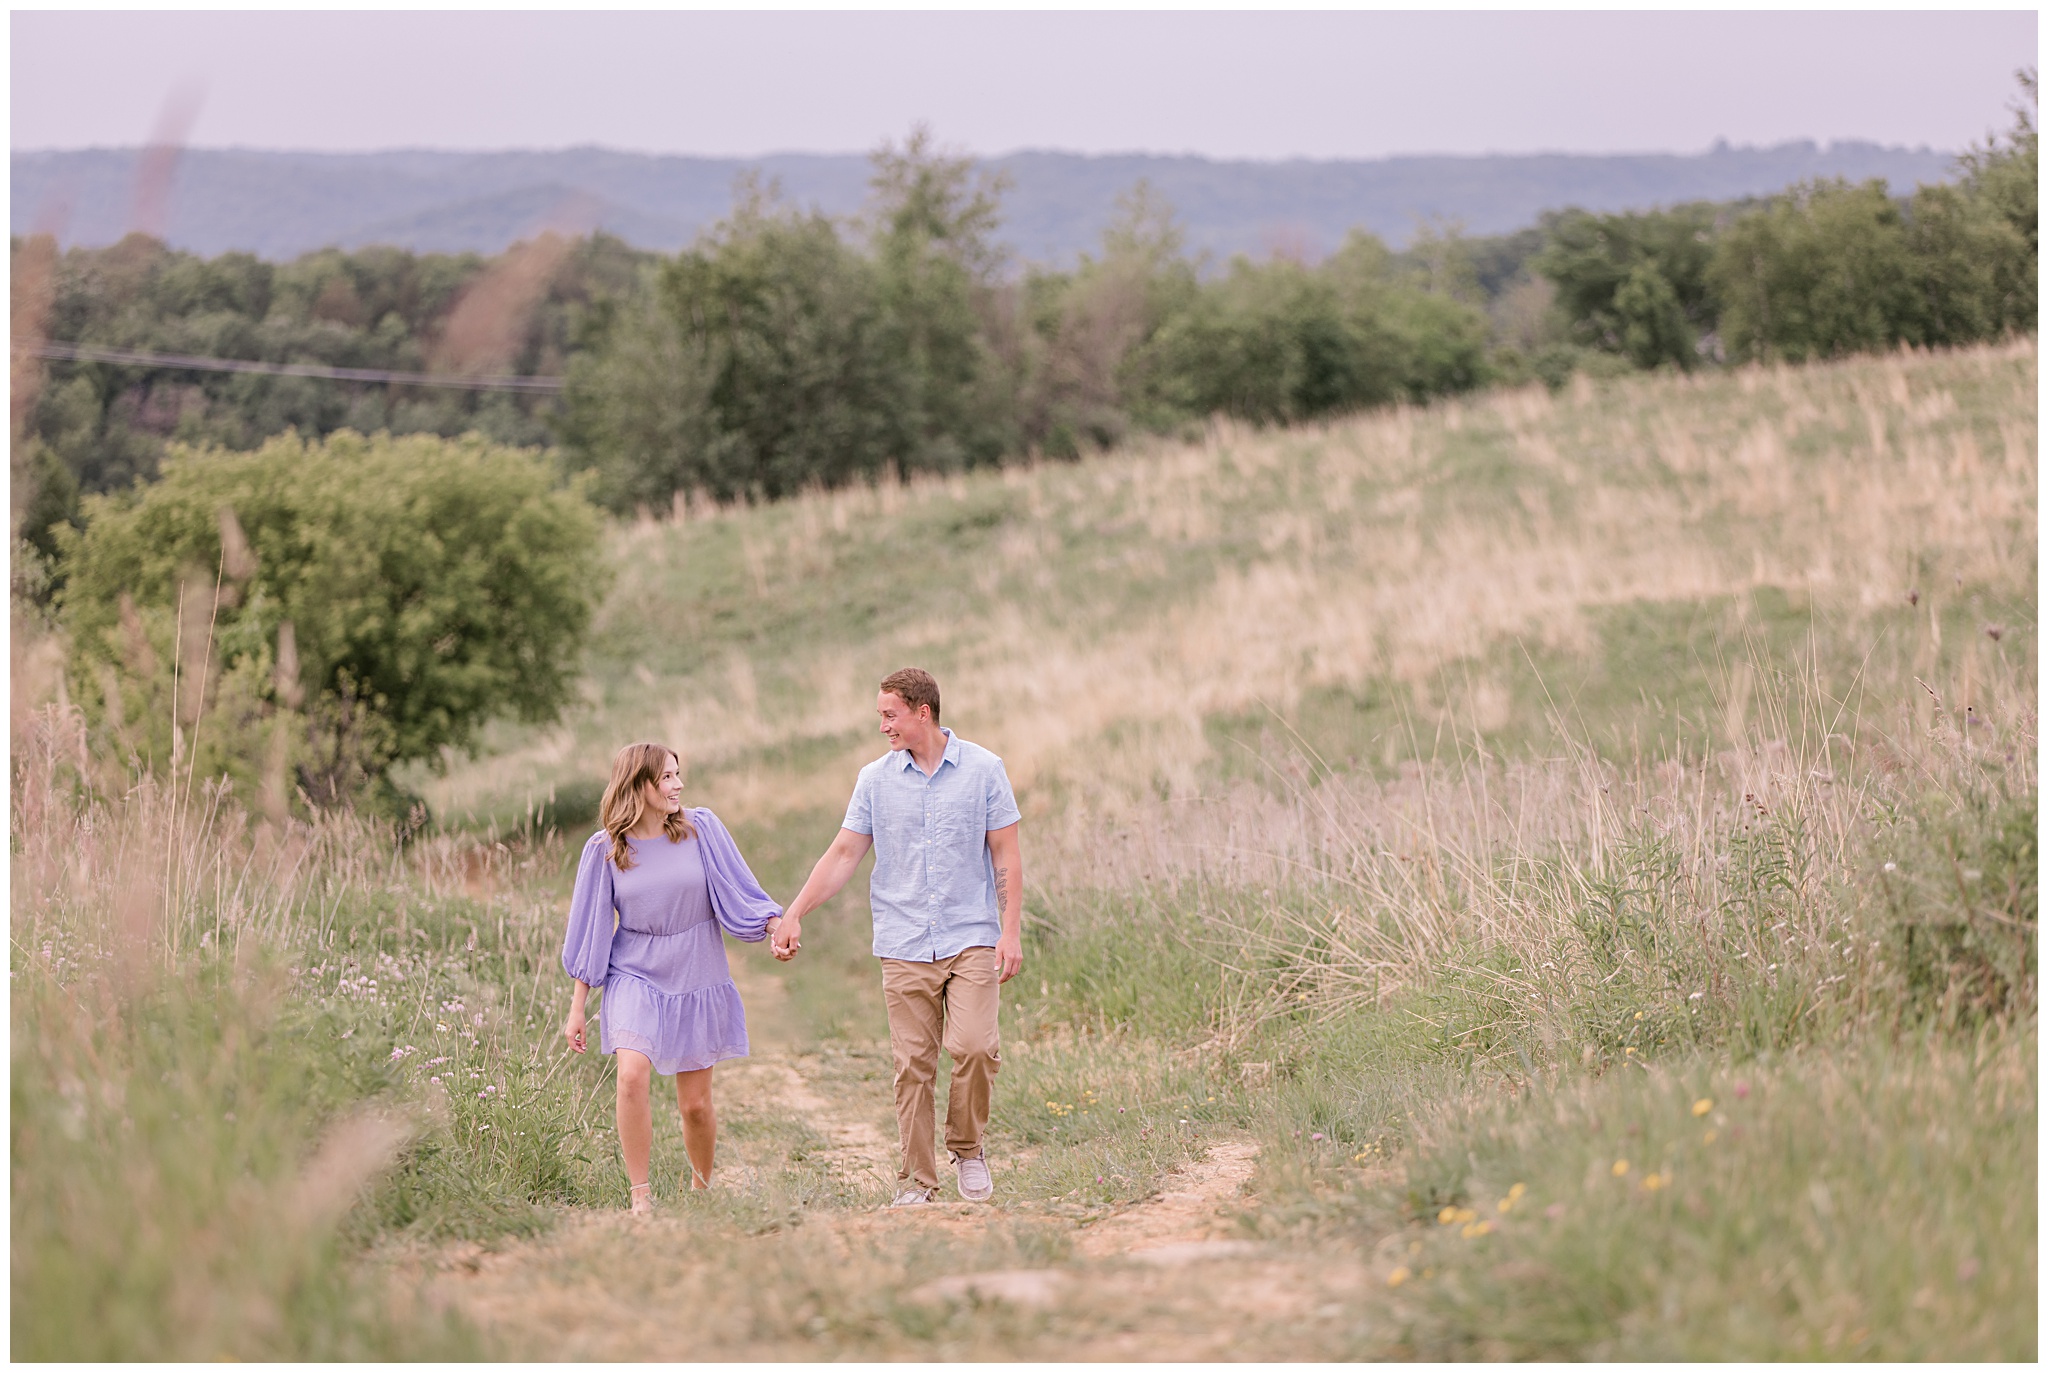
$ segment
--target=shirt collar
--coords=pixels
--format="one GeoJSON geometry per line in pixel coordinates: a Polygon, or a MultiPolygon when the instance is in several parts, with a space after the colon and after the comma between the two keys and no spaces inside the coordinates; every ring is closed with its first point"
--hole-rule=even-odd
{"type": "MultiPolygon", "coordinates": [[[[959,767],[960,744],[949,727],[941,727],[941,731],[947,741],[939,767],[943,767],[948,761],[959,767]]],[[[906,748],[901,750],[902,758],[899,769],[915,767],[915,759],[910,749],[906,748]]]]}

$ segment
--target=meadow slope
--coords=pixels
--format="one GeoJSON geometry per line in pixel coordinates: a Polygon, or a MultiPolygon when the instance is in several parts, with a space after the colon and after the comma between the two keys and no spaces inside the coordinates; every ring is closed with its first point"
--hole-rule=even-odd
{"type": "Polygon", "coordinates": [[[810,495],[763,509],[688,508],[612,530],[619,576],[590,649],[583,702],[555,728],[493,727],[484,756],[410,776],[442,827],[402,848],[362,821],[253,833],[205,788],[78,801],[75,724],[60,706],[17,714],[13,960],[16,1357],[215,1356],[1330,1358],[2034,1357],[2036,1352],[2036,350],[2029,344],[1495,394],[1287,432],[1232,429],[1067,463],[810,495]],[[634,1226],[610,1133],[608,1064],[560,1048],[563,869],[618,744],[654,736],[683,751],[693,800],[724,815],[772,893],[787,898],[834,829],[855,767],[873,755],[872,684],[908,661],[939,675],[951,725],[1006,757],[1026,815],[1027,969],[1005,992],[994,1203],[892,1217],[887,1048],[858,882],[814,921],[792,966],[734,946],[760,1052],[721,1073],[721,1185],[686,1196],[676,1123],[656,1117],[657,1223],[634,1226]]]}

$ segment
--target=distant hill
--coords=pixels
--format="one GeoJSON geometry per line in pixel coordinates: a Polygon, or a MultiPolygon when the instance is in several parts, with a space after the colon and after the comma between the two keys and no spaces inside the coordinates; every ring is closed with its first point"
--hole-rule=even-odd
{"type": "MultiPolygon", "coordinates": [[[[1253,162],[1185,157],[1024,152],[984,161],[1012,178],[1001,238],[1025,260],[1065,264],[1094,247],[1120,193],[1145,177],[1177,208],[1194,251],[1262,254],[1280,244],[1315,255],[1332,249],[1357,225],[1399,245],[1422,223],[1460,223],[1468,234],[1501,234],[1529,225],[1542,211],[1570,206],[1609,211],[1772,193],[1811,176],[1884,177],[1900,192],[1953,175],[1953,154],[1856,142],[1793,142],[1766,148],[1719,148],[1697,155],[1408,156],[1374,160],[1253,162]]],[[[461,153],[414,151],[346,154],[191,149],[179,156],[165,233],[172,245],[209,255],[238,249],[281,260],[324,246],[359,247],[382,242],[418,251],[496,251],[544,227],[603,228],[640,247],[674,251],[728,211],[735,178],[749,170],[780,182],[785,198],[838,215],[857,211],[866,193],[868,162],[858,155],[779,155],[755,159],[655,156],[580,147],[556,152],[461,153]]],[[[139,149],[12,153],[12,232],[55,227],[65,244],[106,245],[132,227],[139,149]]]]}

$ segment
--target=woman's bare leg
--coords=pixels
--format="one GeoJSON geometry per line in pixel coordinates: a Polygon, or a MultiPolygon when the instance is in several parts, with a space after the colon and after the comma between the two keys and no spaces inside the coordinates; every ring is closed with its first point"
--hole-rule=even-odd
{"type": "Polygon", "coordinates": [[[630,1182],[637,1188],[648,1183],[652,1131],[650,1089],[652,1066],[648,1057],[636,1051],[622,1048],[616,1052],[617,1066],[616,1122],[620,1145],[630,1182]]]}
{"type": "Polygon", "coordinates": [[[712,1095],[712,1068],[677,1073],[675,1080],[678,1103],[682,1119],[685,1148],[693,1169],[692,1190],[707,1188],[713,1170],[716,1132],[716,1118],[712,1095]]]}

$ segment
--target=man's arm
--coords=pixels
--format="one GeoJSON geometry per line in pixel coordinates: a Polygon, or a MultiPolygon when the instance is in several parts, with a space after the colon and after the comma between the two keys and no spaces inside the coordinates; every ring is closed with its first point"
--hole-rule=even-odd
{"type": "Polygon", "coordinates": [[[828,849],[815,865],[803,888],[785,910],[780,925],[771,935],[774,955],[785,962],[800,948],[800,930],[802,917],[837,894],[851,877],[872,846],[872,836],[841,827],[828,849]]]}
{"type": "Polygon", "coordinates": [[[1023,880],[1018,822],[999,829],[987,831],[987,842],[993,865],[1002,932],[996,947],[1001,970],[1001,980],[1006,982],[1021,970],[1023,960],[1021,930],[1023,880]]]}

